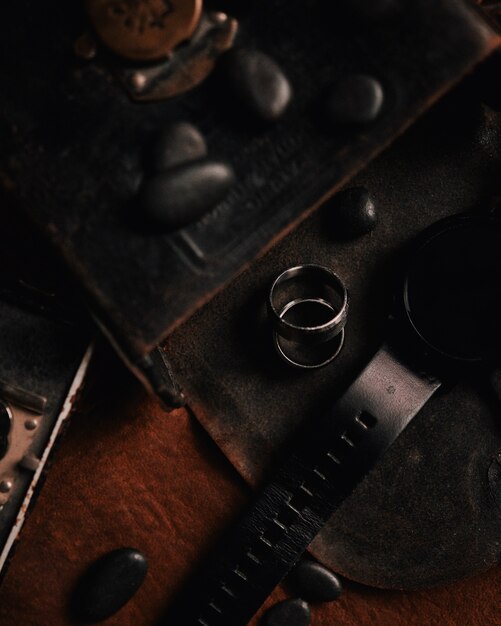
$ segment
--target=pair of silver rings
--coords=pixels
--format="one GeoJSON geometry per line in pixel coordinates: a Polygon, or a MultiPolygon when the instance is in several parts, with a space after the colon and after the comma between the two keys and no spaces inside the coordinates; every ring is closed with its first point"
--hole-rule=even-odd
{"type": "Polygon", "coordinates": [[[349,304],[348,292],[344,284],[336,274],[324,266],[313,264],[305,264],[287,269],[278,276],[271,287],[268,300],[268,311],[274,329],[273,336],[274,345],[281,358],[288,364],[301,369],[313,369],[325,366],[338,356],[344,344],[344,329],[347,319],[349,304]]]}

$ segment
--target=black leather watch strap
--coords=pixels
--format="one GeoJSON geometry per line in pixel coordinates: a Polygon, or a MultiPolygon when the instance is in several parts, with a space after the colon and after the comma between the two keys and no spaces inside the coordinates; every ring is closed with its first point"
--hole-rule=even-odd
{"type": "Polygon", "coordinates": [[[439,381],[415,373],[397,359],[387,347],[383,346],[343,396],[323,418],[312,424],[312,433],[289,458],[272,481],[263,490],[241,520],[227,535],[185,596],[181,600],[164,624],[182,624],[186,626],[245,626],[277,584],[282,580],[338,506],[354,489],[440,385],[439,381]]]}

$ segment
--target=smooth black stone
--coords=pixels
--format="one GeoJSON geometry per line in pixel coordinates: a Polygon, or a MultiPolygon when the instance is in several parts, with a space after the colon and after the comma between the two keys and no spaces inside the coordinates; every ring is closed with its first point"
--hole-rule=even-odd
{"type": "Polygon", "coordinates": [[[257,116],[266,121],[274,121],[280,118],[285,112],[292,98],[292,90],[289,81],[275,61],[262,52],[243,48],[236,48],[225,55],[225,66],[227,74],[235,90],[244,104],[257,116]]]}
{"type": "Polygon", "coordinates": [[[331,200],[327,202],[324,209],[328,213],[329,228],[334,238],[339,239],[349,239],[361,236],[373,230],[377,224],[378,218],[375,203],[369,191],[364,187],[353,187],[339,193],[331,200]]]}
{"type": "Polygon", "coordinates": [[[287,580],[288,583],[297,595],[310,602],[329,602],[337,600],[340,596],[342,592],[342,587],[340,579],[332,572],[321,564],[309,559],[306,559],[299,562],[292,571],[287,580]]]}
{"type": "Polygon", "coordinates": [[[233,170],[225,163],[210,161],[198,161],[181,165],[147,179],[139,193],[139,201],[144,217],[166,230],[175,230],[187,225],[196,221],[224,199],[234,181],[233,170]]]}
{"type": "Polygon", "coordinates": [[[384,103],[384,93],[380,82],[371,76],[360,74],[346,76],[332,86],[326,98],[326,112],[330,122],[337,125],[363,125],[375,121],[380,114],[384,103]]]}
{"type": "Polygon", "coordinates": [[[110,617],[120,610],[133,596],[141,586],[147,573],[148,567],[147,561],[143,554],[136,550],[129,548],[123,548],[109,553],[93,564],[81,579],[75,592],[73,600],[73,612],[78,619],[87,622],[100,622],[110,617]]]}
{"type": "Polygon", "coordinates": [[[153,167],[158,172],[166,170],[185,163],[203,158],[207,156],[207,146],[204,138],[198,129],[191,124],[184,122],[179,122],[166,128],[160,132],[155,144],[153,160],[153,167]]]}
{"type": "Polygon", "coordinates": [[[264,617],[264,626],[309,626],[311,619],[311,614],[309,606],[304,600],[298,599],[289,599],[272,606],[266,613],[264,617]]]}

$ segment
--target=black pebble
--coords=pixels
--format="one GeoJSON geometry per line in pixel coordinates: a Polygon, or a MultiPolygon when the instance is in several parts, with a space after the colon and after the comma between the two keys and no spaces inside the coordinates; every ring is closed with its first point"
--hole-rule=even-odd
{"type": "Polygon", "coordinates": [[[156,171],[163,171],[185,163],[203,158],[207,156],[207,147],[204,138],[198,129],[192,125],[186,122],[179,122],[166,128],[160,132],[155,144],[153,160],[153,166],[156,171]]]}
{"type": "Polygon", "coordinates": [[[332,234],[335,239],[349,239],[361,236],[373,230],[377,224],[377,213],[375,203],[369,191],[364,187],[352,187],[341,192],[325,204],[323,209],[326,213],[329,223],[329,228],[332,234]]]}
{"type": "Polygon", "coordinates": [[[225,55],[224,65],[228,76],[235,90],[244,104],[258,117],[266,121],[275,121],[283,115],[289,105],[292,95],[292,91],[289,81],[275,61],[262,52],[243,48],[235,48],[225,55]]]}
{"type": "Polygon", "coordinates": [[[338,125],[360,125],[367,124],[376,120],[382,109],[384,101],[384,94],[380,82],[371,76],[360,74],[346,76],[333,85],[327,95],[325,105],[328,118],[331,123],[338,125]]]}
{"type": "Polygon", "coordinates": [[[310,624],[311,614],[309,606],[305,601],[298,599],[290,599],[279,603],[271,607],[266,613],[264,617],[264,626],[307,626],[310,624]]]}
{"type": "Polygon", "coordinates": [[[143,554],[136,550],[129,548],[124,548],[108,553],[92,565],[80,581],[74,595],[72,608],[75,617],[86,622],[100,622],[115,614],[132,598],[144,581],[148,568],[147,561],[143,554]]]}
{"type": "Polygon", "coordinates": [[[321,564],[314,561],[305,559],[298,564],[292,571],[288,578],[288,583],[297,595],[306,600],[312,602],[329,602],[337,600],[340,596],[342,592],[342,587],[341,582],[335,574],[321,564]]]}
{"type": "Polygon", "coordinates": [[[166,230],[174,230],[195,222],[216,205],[223,200],[234,181],[234,175],[232,169],[224,163],[211,161],[198,161],[181,165],[147,179],[139,193],[139,202],[142,208],[144,217],[166,230]]]}

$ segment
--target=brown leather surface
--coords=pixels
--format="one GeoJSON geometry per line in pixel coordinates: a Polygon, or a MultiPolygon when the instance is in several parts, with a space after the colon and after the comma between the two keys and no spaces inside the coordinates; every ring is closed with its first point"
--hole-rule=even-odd
{"type": "MultiPolygon", "coordinates": [[[[74,624],[67,611],[68,599],[79,576],[92,561],[107,551],[124,546],[137,547],[149,557],[150,569],[145,584],[129,605],[105,623],[111,626],[152,626],[211,544],[244,506],[249,495],[249,490],[191,415],[183,409],[168,415],[114,364],[102,363],[89,382],[87,393],[56,456],[42,493],[23,533],[11,566],[0,589],[0,625],[5,626],[64,626],[74,624]]],[[[499,609],[501,602],[501,567],[484,575],[444,588],[412,593],[386,592],[360,587],[350,583],[339,602],[314,607],[313,626],[370,626],[429,625],[494,626],[500,624],[499,609]]],[[[269,602],[284,598],[287,592],[278,588],[269,602]]]]}

